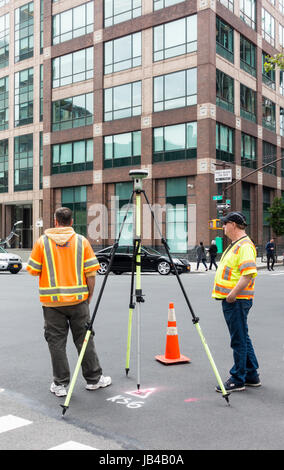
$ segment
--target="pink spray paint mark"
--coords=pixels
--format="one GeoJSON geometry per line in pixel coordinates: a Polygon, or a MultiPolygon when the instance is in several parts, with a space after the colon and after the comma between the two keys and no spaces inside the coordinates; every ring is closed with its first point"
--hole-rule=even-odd
{"type": "Polygon", "coordinates": [[[200,400],[201,399],[195,398],[189,398],[183,401],[188,402],[196,402],[200,400]]]}

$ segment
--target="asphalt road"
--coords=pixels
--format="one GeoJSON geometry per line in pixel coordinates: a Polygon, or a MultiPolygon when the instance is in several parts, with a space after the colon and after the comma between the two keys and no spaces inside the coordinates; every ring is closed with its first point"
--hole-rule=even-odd
{"type": "MultiPolygon", "coordinates": [[[[0,449],[50,449],[63,444],[100,449],[146,450],[203,449],[283,449],[284,422],[283,417],[284,395],[284,340],[283,289],[284,271],[280,266],[273,274],[260,270],[256,285],[256,298],[249,320],[250,332],[260,365],[261,388],[231,394],[229,407],[221,395],[215,392],[216,380],[176,280],[174,276],[143,275],[142,284],[146,302],[142,304],[141,377],[141,393],[137,397],[136,330],[136,317],[134,313],[131,358],[129,377],[125,376],[125,363],[130,279],[129,275],[110,275],[95,322],[96,346],[105,375],[111,375],[113,383],[110,387],[92,392],[86,392],[83,377],[79,374],[67,414],[62,420],[59,404],[64,402],[48,391],[52,380],[49,353],[44,339],[42,314],[37,292],[37,280],[22,272],[15,276],[5,273],[0,274],[0,449]],[[166,366],[155,361],[155,355],[165,353],[168,306],[169,302],[174,302],[179,336],[180,352],[191,359],[192,363],[166,366]],[[21,419],[17,428],[4,431],[7,416],[13,420],[21,419]]],[[[232,354],[229,344],[229,336],[221,311],[221,305],[209,297],[215,272],[182,275],[182,279],[222,378],[227,379],[232,362],[232,354]]],[[[70,337],[68,348],[71,371],[75,368],[77,356],[70,337]]],[[[102,282],[102,277],[98,277],[96,294],[102,282]]]]}

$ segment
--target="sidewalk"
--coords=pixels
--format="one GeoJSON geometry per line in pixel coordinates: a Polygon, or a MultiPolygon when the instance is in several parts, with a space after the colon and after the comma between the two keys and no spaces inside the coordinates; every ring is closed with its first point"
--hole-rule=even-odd
{"type": "MultiPolygon", "coordinates": [[[[191,268],[191,273],[197,273],[195,274],[207,272],[206,271],[202,261],[199,266],[199,270],[197,271],[196,272],[197,263],[195,262],[191,262],[190,260],[191,268]]],[[[261,257],[258,257],[256,261],[257,267],[258,270],[262,270],[267,269],[267,266],[266,261],[264,262],[261,261],[261,257]]],[[[278,262],[273,266],[282,266],[283,264],[282,256],[281,258],[279,255],[278,260],[278,262]]],[[[206,261],[208,267],[209,269],[210,264],[211,263],[206,261]]],[[[213,272],[215,271],[215,267],[213,266],[212,270],[213,272]]],[[[218,262],[217,260],[217,264],[218,266],[218,262]]]]}

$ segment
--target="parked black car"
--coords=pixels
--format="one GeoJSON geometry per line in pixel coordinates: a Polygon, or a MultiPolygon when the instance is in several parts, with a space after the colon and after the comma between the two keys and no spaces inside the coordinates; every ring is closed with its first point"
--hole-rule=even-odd
{"type": "MultiPolygon", "coordinates": [[[[175,272],[172,266],[168,257],[160,254],[159,252],[151,248],[146,248],[142,246],[141,249],[141,254],[142,272],[158,272],[162,275],[167,275],[171,272],[175,272]]],[[[116,274],[120,274],[123,272],[132,272],[132,262],[133,246],[126,246],[120,245],[115,254],[114,260],[111,271],[116,274]]],[[[100,268],[97,272],[102,275],[106,274],[107,269],[109,264],[112,246],[110,246],[95,253],[100,264],[100,268]]],[[[191,266],[187,259],[172,258],[177,268],[179,273],[190,272],[191,266]]]]}

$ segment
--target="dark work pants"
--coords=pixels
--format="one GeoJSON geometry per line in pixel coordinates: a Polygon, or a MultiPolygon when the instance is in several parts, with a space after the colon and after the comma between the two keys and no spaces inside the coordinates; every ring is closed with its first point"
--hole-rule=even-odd
{"type": "MultiPolygon", "coordinates": [[[[70,381],[70,371],[66,351],[67,338],[70,327],[75,345],[79,355],[87,331],[85,326],[90,320],[89,305],[87,301],[71,306],[47,307],[43,306],[44,322],[44,333],[49,349],[51,357],[55,385],[68,385],[70,381]]],[[[102,371],[96,351],[92,334],[89,340],[82,363],[82,372],[84,377],[88,384],[95,384],[99,381],[102,371]]]]}
{"type": "Polygon", "coordinates": [[[209,270],[211,270],[213,263],[214,265],[216,269],[216,271],[218,267],[216,261],[216,256],[212,255],[214,256],[211,255],[210,260],[210,265],[209,270]]]}
{"type": "Polygon", "coordinates": [[[247,381],[256,379],[258,376],[257,370],[259,366],[250,337],[249,338],[247,319],[249,311],[252,305],[252,300],[238,299],[234,302],[229,304],[226,300],[221,301],[224,315],[231,337],[231,347],[233,350],[234,364],[230,372],[231,375],[237,384],[243,384],[247,381]]]}
{"type": "Polygon", "coordinates": [[[267,267],[268,271],[269,269],[273,269],[275,261],[275,257],[274,254],[268,254],[267,257],[267,267]],[[270,260],[272,260],[271,266],[270,264],[270,260]]]}
{"type": "Polygon", "coordinates": [[[206,259],[198,259],[197,262],[197,269],[196,267],[197,271],[199,268],[199,265],[201,261],[207,270],[207,268],[206,259]]]}

